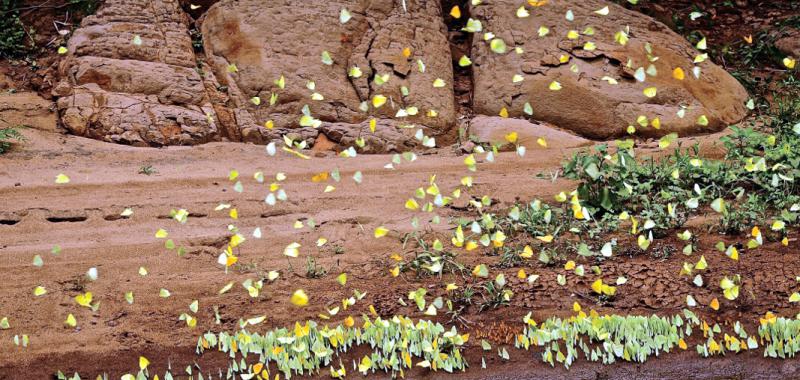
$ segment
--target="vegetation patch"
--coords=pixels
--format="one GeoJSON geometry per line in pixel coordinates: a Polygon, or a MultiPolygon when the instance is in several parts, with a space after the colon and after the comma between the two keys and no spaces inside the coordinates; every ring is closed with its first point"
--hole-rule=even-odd
{"type": "Polygon", "coordinates": [[[19,131],[19,127],[8,127],[4,128],[0,128],[0,154],[4,153],[10,148],[12,141],[24,141],[24,137],[19,131]]]}

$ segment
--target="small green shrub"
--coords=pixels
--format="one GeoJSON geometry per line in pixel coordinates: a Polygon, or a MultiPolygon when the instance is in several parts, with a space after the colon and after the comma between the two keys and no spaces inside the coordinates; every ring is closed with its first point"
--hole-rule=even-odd
{"type": "MultiPolygon", "coordinates": [[[[20,17],[20,10],[27,5],[20,0],[0,0],[0,59],[21,58],[37,52],[33,37],[36,31],[31,27],[24,24],[20,17]]],[[[94,13],[100,5],[100,0],[68,0],[62,5],[44,3],[38,6],[37,12],[57,11],[73,17],[78,17],[72,21],[79,21],[79,18],[94,13]]]]}
{"type": "Polygon", "coordinates": [[[19,131],[17,127],[7,127],[5,128],[0,128],[0,154],[1,154],[8,150],[11,144],[11,140],[24,141],[24,137],[19,131]]]}
{"type": "Polygon", "coordinates": [[[494,280],[486,281],[482,286],[481,297],[482,295],[482,300],[479,305],[479,311],[487,310],[509,305],[511,299],[513,295],[513,291],[505,288],[505,280],[494,280]]]}
{"type": "Polygon", "coordinates": [[[719,222],[720,232],[732,235],[737,235],[748,230],[752,226],[757,225],[758,221],[763,220],[766,212],[766,202],[759,196],[751,194],[745,202],[739,203],[734,203],[730,205],[728,210],[723,215],[719,222]]]}
{"type": "Polygon", "coordinates": [[[157,170],[151,165],[144,165],[142,166],[141,166],[138,172],[138,174],[148,175],[149,176],[157,173],[157,170]]]}
{"type": "Polygon", "coordinates": [[[316,279],[324,277],[328,271],[324,268],[318,265],[315,258],[312,256],[308,256],[306,264],[306,278],[312,279],[316,279]]]}
{"type": "Polygon", "coordinates": [[[19,17],[18,4],[18,0],[0,0],[0,58],[18,58],[28,52],[29,48],[25,40],[27,32],[19,17]]]}

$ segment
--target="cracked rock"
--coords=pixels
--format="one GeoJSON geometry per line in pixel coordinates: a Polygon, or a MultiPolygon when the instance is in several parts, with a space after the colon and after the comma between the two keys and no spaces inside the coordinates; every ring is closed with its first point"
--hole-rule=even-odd
{"type": "Polygon", "coordinates": [[[192,20],[177,0],[106,0],[96,15],[85,18],[68,43],[68,52],[59,66],[60,81],[53,91],[61,124],[71,133],[111,142],[142,146],[187,145],[224,140],[262,144],[282,140],[285,135],[310,147],[319,140],[325,150],[350,147],[363,138],[368,143],[360,152],[396,152],[421,148],[414,134],[420,127],[427,136],[448,136],[457,124],[453,63],[462,53],[472,56],[471,81],[460,79],[458,89],[464,113],[495,116],[505,107],[511,117],[538,121],[473,119],[474,130],[490,140],[518,126],[523,134],[549,130],[547,124],[591,138],[604,139],[620,136],[642,115],[660,118],[661,128],[639,128],[639,133],[646,136],[677,132],[683,135],[714,131],[740,120],[746,113],[746,92],[737,81],[709,60],[697,65],[703,70],[699,78],[692,76],[693,58],[699,53],[684,39],[656,21],[603,0],[576,2],[554,1],[531,12],[530,18],[516,18],[512,10],[519,6],[518,0],[495,0],[471,7],[466,14],[482,21],[484,31],[472,38],[472,51],[457,47],[452,51],[440,0],[343,0],[319,1],[281,0],[240,0],[202,1],[206,13],[191,13],[202,36],[202,47],[191,39],[192,20]],[[492,52],[483,36],[490,31],[507,43],[509,52],[501,55],[492,52]],[[653,64],[659,73],[640,84],[634,77],[635,69],[653,64]],[[613,35],[630,25],[630,40],[625,47],[615,42],[613,35]],[[300,126],[301,113],[306,106],[317,128],[300,126]],[[681,67],[687,75],[683,82],[671,78],[674,67],[681,67]],[[650,85],[658,88],[657,97],[647,98],[641,91],[650,85]],[[346,7],[353,17],[342,25],[339,12],[346,7]],[[371,104],[376,94],[387,97],[381,108],[371,104]],[[551,92],[547,86],[557,79],[564,88],[551,92]],[[548,26],[550,34],[538,37],[537,26],[548,26]],[[369,119],[378,119],[377,132],[369,132],[369,119]],[[533,107],[533,117],[522,113],[526,101],[533,107]],[[606,6],[611,10],[606,17],[593,12],[606,6]],[[576,39],[565,38],[569,29],[579,32],[576,39]],[[569,7],[576,17],[568,22],[564,16],[569,7]],[[709,120],[705,127],[696,123],[701,114],[709,120]],[[331,64],[322,63],[323,52],[330,54],[331,64]],[[604,78],[612,78],[619,83],[611,86],[604,78]],[[511,83],[517,73],[525,80],[511,83]],[[361,75],[348,75],[355,66],[361,75]],[[589,41],[596,49],[583,49],[589,41]],[[685,107],[685,118],[676,116],[685,107]],[[275,82],[283,76],[284,86],[275,82]]]}
{"type": "Polygon", "coordinates": [[[215,4],[202,19],[202,29],[206,54],[219,81],[228,87],[234,107],[250,114],[249,120],[238,123],[241,129],[252,129],[252,123],[261,125],[270,120],[277,128],[298,128],[301,111],[307,104],[312,115],[323,122],[359,124],[372,116],[392,118],[402,108],[414,106],[419,111],[407,121],[445,130],[454,122],[455,114],[452,80],[453,76],[446,30],[442,20],[439,1],[425,0],[410,2],[406,13],[399,2],[389,0],[361,1],[343,0],[320,2],[301,2],[294,0],[278,0],[267,2],[256,0],[224,0],[215,4]],[[361,103],[368,101],[377,93],[389,99],[385,105],[376,109],[370,104],[368,113],[359,110],[361,103]],[[340,24],[338,16],[342,8],[348,9],[353,16],[346,24],[340,24]],[[359,67],[361,77],[349,77],[348,73],[351,67],[359,67]],[[330,65],[323,64],[321,57],[325,50],[334,62],[330,65]],[[379,86],[372,78],[389,75],[389,81],[379,86]],[[447,83],[444,87],[434,88],[433,81],[440,77],[447,83]],[[282,75],[285,79],[285,88],[280,88],[276,82],[282,75]],[[311,95],[316,92],[323,96],[324,100],[312,100],[311,95]],[[424,62],[425,72],[420,71],[417,60],[424,62]],[[274,93],[277,98],[273,105],[267,103],[274,93]],[[400,89],[405,85],[409,94],[404,97],[400,89]],[[258,105],[251,101],[255,96],[263,100],[258,105]],[[436,117],[427,116],[430,109],[437,113],[436,117]],[[314,81],[314,90],[308,88],[308,81],[314,81]],[[410,55],[403,55],[407,47],[410,55]]]}
{"type": "Polygon", "coordinates": [[[491,32],[507,41],[518,40],[512,36],[522,30],[528,38],[517,41],[524,52],[517,54],[511,47],[506,55],[494,53],[479,35],[473,40],[474,84],[474,110],[476,114],[496,115],[505,107],[511,117],[524,117],[524,103],[531,103],[534,118],[593,139],[607,139],[624,135],[629,125],[636,125],[637,116],[660,117],[661,129],[638,127],[638,134],[656,136],[677,131],[681,135],[716,131],[740,120],[746,115],[747,92],[732,76],[708,60],[698,64],[702,71],[699,79],[692,76],[693,58],[699,54],[685,39],[651,18],[603,0],[589,0],[577,2],[553,1],[532,11],[528,18],[518,18],[510,10],[520,6],[517,0],[495,0],[471,8],[472,16],[483,21],[484,32],[491,32]],[[657,76],[647,76],[645,83],[640,83],[630,75],[621,75],[620,72],[650,66],[651,60],[657,71],[657,76]],[[630,27],[630,39],[625,47],[615,41],[614,35],[626,27],[630,27]],[[672,79],[672,70],[678,66],[685,71],[685,80],[672,79]],[[644,87],[658,87],[658,95],[652,99],[643,94],[644,87]],[[554,52],[570,60],[559,66],[552,56],[554,52]],[[555,80],[562,85],[561,91],[551,91],[548,87],[555,80]],[[549,27],[549,34],[539,38],[538,26],[549,27]],[[525,74],[523,82],[511,83],[514,74],[525,74]],[[705,114],[709,122],[707,126],[698,125],[697,119],[705,114]],[[573,40],[566,38],[569,30],[579,32],[578,38],[573,40]],[[603,16],[593,12],[608,6],[609,15],[603,16]],[[575,20],[571,22],[564,17],[568,10],[572,10],[575,20]],[[619,83],[613,86],[604,80],[604,76],[613,78],[619,83]],[[586,42],[592,42],[597,49],[584,50],[586,42]],[[681,107],[686,107],[685,117],[677,116],[681,107]],[[630,61],[633,69],[623,68],[630,61]],[[577,75],[570,69],[574,66],[578,71],[577,75]],[[648,58],[648,42],[652,52],[648,58]]]}
{"type": "Polygon", "coordinates": [[[187,145],[203,143],[219,139],[214,109],[207,99],[202,79],[195,67],[196,63],[188,30],[188,19],[175,0],[108,0],[96,14],[85,18],[70,40],[68,46],[69,54],[60,66],[62,81],[53,92],[59,97],[57,104],[62,123],[71,133],[106,141],[140,146],[187,145]]]}

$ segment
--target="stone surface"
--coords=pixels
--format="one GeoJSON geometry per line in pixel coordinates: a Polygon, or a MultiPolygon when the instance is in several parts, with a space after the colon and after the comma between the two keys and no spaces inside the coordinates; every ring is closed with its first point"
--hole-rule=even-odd
{"type": "Polygon", "coordinates": [[[204,83],[198,69],[188,30],[189,20],[180,8],[176,0],[108,0],[97,14],[84,19],[81,28],[77,29],[68,44],[69,54],[60,66],[62,81],[53,92],[60,97],[57,103],[63,125],[72,133],[111,142],[143,146],[180,145],[197,144],[219,139],[214,108],[206,94],[204,83]]]}
{"type": "Polygon", "coordinates": [[[77,85],[92,83],[98,84],[104,90],[122,93],[156,95],[160,103],[167,104],[202,104],[205,94],[205,90],[200,76],[194,68],[170,65],[162,63],[94,57],[80,57],[75,59],[72,69],[72,77],[77,85]]]}
{"type": "Polygon", "coordinates": [[[56,131],[57,117],[53,103],[44,99],[35,93],[24,92],[22,93],[6,93],[0,94],[0,128],[22,126],[49,131],[56,131]]]}
{"type": "MultiPolygon", "coordinates": [[[[274,0],[211,0],[199,2],[199,8],[178,0],[106,0],[95,16],[86,17],[71,37],[58,71],[62,79],[53,90],[61,123],[69,132],[106,141],[142,146],[193,144],[224,140],[264,144],[289,138],[311,148],[319,138],[322,150],[343,149],[363,140],[368,142],[361,152],[392,152],[421,147],[414,133],[421,127],[425,135],[451,139],[457,122],[479,114],[496,116],[505,107],[512,118],[529,119],[538,123],[487,118],[473,119],[473,131],[490,140],[518,127],[538,133],[550,125],[588,137],[602,139],[620,136],[641,115],[661,120],[661,129],[639,128],[639,133],[646,136],[676,132],[690,134],[717,130],[744,117],[747,92],[729,75],[711,62],[700,63],[700,79],[691,76],[692,60],[697,52],[682,38],[654,20],[602,0],[578,2],[550,1],[545,7],[528,7],[531,17],[516,18],[517,0],[494,0],[464,11],[464,16],[482,21],[484,32],[492,32],[509,46],[509,53],[495,54],[478,32],[470,43],[452,44],[447,39],[461,33],[447,31],[453,17],[443,15],[441,0],[336,0],[326,1],[274,0]],[[634,69],[651,63],[660,73],[639,84],[633,77],[634,69]],[[473,67],[454,76],[453,64],[463,53],[472,56],[473,67]],[[626,47],[613,42],[613,34],[630,25],[630,40],[626,47]],[[304,108],[319,124],[316,128],[299,125],[304,108]],[[584,32],[589,26],[595,31],[571,40],[564,38],[569,29],[584,32]],[[462,117],[457,115],[453,81],[458,82],[462,117]],[[673,68],[682,67],[687,78],[680,82],[670,76],[673,68]],[[647,86],[657,86],[659,94],[650,100],[641,92],[647,86]],[[377,94],[388,98],[383,107],[373,107],[372,100],[377,94]],[[344,24],[338,20],[342,8],[350,11],[351,19],[344,24]],[[550,34],[542,39],[535,34],[541,25],[550,29],[550,34]],[[564,86],[559,92],[546,88],[555,79],[564,86]],[[710,122],[704,128],[697,125],[698,116],[705,114],[710,122]],[[532,103],[533,116],[522,114],[524,102],[532,103]],[[374,134],[367,123],[376,117],[379,127],[374,134]],[[592,52],[581,47],[589,40],[598,46],[592,52]],[[333,64],[322,63],[322,52],[329,52],[333,64]],[[353,66],[361,69],[358,78],[347,74],[353,66]],[[608,16],[592,13],[608,5],[608,16]],[[564,19],[568,8],[575,14],[574,21],[564,19]],[[521,83],[511,83],[515,73],[525,78],[521,83]],[[388,82],[379,85],[375,79],[387,76],[388,82]],[[615,78],[617,85],[608,84],[603,78],[615,78]],[[275,82],[282,76],[286,82],[283,88],[275,82]],[[569,62],[559,62],[559,55],[569,56],[569,62]],[[676,116],[686,106],[685,117],[676,116]],[[649,58],[645,46],[653,47],[649,58]],[[570,71],[575,64],[581,73],[570,71]]],[[[571,146],[576,136],[556,134],[550,143],[571,146]]]]}
{"type": "MultiPolygon", "coordinates": [[[[202,20],[202,30],[206,55],[218,80],[227,87],[241,131],[252,130],[268,121],[280,128],[298,128],[302,108],[308,105],[312,115],[321,121],[358,124],[371,116],[394,117],[400,108],[415,106],[420,112],[407,121],[445,130],[454,122],[455,112],[452,85],[453,76],[446,30],[441,17],[439,1],[427,0],[407,1],[407,12],[402,9],[401,3],[391,0],[356,1],[352,0],[313,2],[294,0],[276,0],[268,2],[257,0],[224,0],[211,7],[202,20]],[[369,102],[377,94],[391,99],[379,109],[371,107],[367,114],[358,109],[362,102],[369,102]],[[352,17],[345,25],[339,22],[339,13],[344,7],[350,11],[352,17]],[[387,73],[391,78],[380,86],[370,79],[387,73]],[[356,65],[363,73],[357,78],[347,76],[349,69],[356,65]],[[324,51],[329,52],[333,65],[323,64],[321,57],[324,51]],[[444,87],[434,88],[433,83],[439,77],[447,83],[444,87]],[[286,87],[281,89],[275,82],[283,75],[286,87]],[[314,91],[324,96],[324,100],[311,100],[314,91]],[[409,95],[405,97],[401,94],[401,86],[408,87],[409,95]],[[438,117],[425,116],[430,109],[438,112],[438,117]],[[420,72],[417,60],[424,62],[425,72],[420,72]],[[272,94],[278,95],[274,105],[268,104],[272,94]],[[306,86],[310,80],[316,85],[313,91],[306,86]],[[254,96],[261,99],[260,106],[251,101],[254,96]],[[403,53],[405,48],[411,49],[408,58],[403,53]],[[235,64],[236,70],[228,69],[235,64]]],[[[245,136],[259,136],[258,132],[250,131],[245,136]]]]}
{"type": "MultiPolygon", "coordinates": [[[[337,144],[337,148],[344,149],[351,146],[356,146],[356,150],[362,153],[400,153],[422,147],[421,142],[414,137],[419,128],[412,128],[408,125],[394,120],[382,119],[376,123],[375,133],[371,132],[368,120],[357,125],[341,123],[323,123],[319,129],[330,141],[337,144]],[[363,148],[357,147],[356,141],[359,137],[364,139],[365,144],[363,148]]],[[[423,128],[422,130],[424,134],[430,135],[433,131],[423,128]]]]}
{"type": "Polygon", "coordinates": [[[785,36],[781,37],[775,42],[775,46],[782,52],[796,59],[800,58],[800,29],[794,29],[788,31],[785,36]]]}
{"type": "Polygon", "coordinates": [[[474,111],[479,114],[497,115],[505,106],[511,116],[523,116],[524,102],[530,102],[534,110],[533,117],[591,138],[604,139],[624,135],[627,126],[635,123],[638,116],[660,117],[662,129],[639,128],[641,135],[656,135],[674,132],[685,134],[716,131],[743,118],[747,112],[744,105],[748,97],[743,87],[720,67],[708,61],[698,64],[702,71],[700,78],[695,80],[691,72],[697,51],[681,37],[653,19],[602,0],[588,0],[577,2],[551,1],[545,6],[529,8],[530,17],[518,18],[513,11],[521,5],[517,0],[495,0],[471,8],[472,17],[482,21],[484,32],[492,32],[509,46],[509,53],[501,54],[494,53],[481,34],[475,35],[472,53],[474,77],[474,111]],[[658,75],[647,77],[643,84],[632,77],[636,68],[650,66],[646,43],[652,47],[652,56],[658,75]],[[624,47],[614,41],[614,34],[630,26],[630,40],[624,47]],[[567,38],[568,30],[583,32],[590,27],[594,29],[594,35],[581,34],[575,41],[567,38]],[[682,82],[672,78],[672,70],[680,66],[687,76],[682,82]],[[659,90],[656,98],[647,98],[642,90],[655,85],[659,90]],[[552,91],[547,88],[553,80],[562,84],[561,91],[552,91]],[[706,115],[710,123],[704,127],[695,122],[702,115],[706,115]],[[544,38],[537,35],[542,25],[551,31],[544,38]],[[583,50],[585,42],[594,42],[596,50],[583,50]],[[606,76],[614,78],[619,84],[612,85],[601,79],[606,76]],[[523,75],[524,81],[512,84],[514,74],[523,75]],[[677,117],[677,112],[683,106],[687,107],[684,118],[677,117]],[[608,6],[609,14],[604,16],[594,12],[608,6]],[[570,9],[575,19],[569,22],[565,17],[570,9]],[[515,45],[525,50],[521,55],[514,52],[515,45]],[[564,64],[558,61],[562,54],[570,60],[564,64]],[[579,75],[570,70],[574,64],[579,70],[579,75]],[[625,67],[630,60],[632,69],[625,67]]]}
{"type": "Polygon", "coordinates": [[[58,99],[58,109],[62,111],[61,118],[63,125],[73,134],[112,142],[139,146],[190,145],[212,141],[216,135],[216,127],[210,116],[212,109],[190,105],[174,106],[161,104],[156,96],[128,94],[105,91],[95,83],[73,88],[70,96],[58,99]]]}
{"type": "Polygon", "coordinates": [[[193,52],[191,39],[188,32],[189,20],[180,8],[177,0],[107,0],[95,15],[87,16],[69,40],[69,51],[76,56],[91,56],[117,59],[156,62],[192,68],[195,64],[195,56],[193,52]],[[135,36],[139,36],[142,44],[138,45],[133,43],[135,36]]]}
{"type": "Polygon", "coordinates": [[[505,136],[513,132],[517,132],[517,143],[526,147],[527,151],[549,149],[564,149],[592,145],[591,141],[559,129],[554,126],[543,123],[532,122],[524,119],[504,118],[497,116],[475,116],[470,123],[469,134],[476,142],[490,144],[499,144],[501,150],[515,150],[514,146],[506,141],[505,136]],[[544,147],[537,143],[538,138],[544,138],[548,147],[544,147]]]}

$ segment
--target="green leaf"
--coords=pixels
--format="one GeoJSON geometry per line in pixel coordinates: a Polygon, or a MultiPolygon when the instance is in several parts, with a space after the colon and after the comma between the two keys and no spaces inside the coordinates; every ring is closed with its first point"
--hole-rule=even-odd
{"type": "Polygon", "coordinates": [[[585,168],[585,172],[594,180],[597,180],[600,176],[601,174],[596,164],[595,163],[591,163],[585,168]]]}

